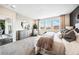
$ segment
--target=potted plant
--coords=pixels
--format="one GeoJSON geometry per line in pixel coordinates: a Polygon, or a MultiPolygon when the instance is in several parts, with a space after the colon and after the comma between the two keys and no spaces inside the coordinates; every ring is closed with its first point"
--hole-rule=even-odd
{"type": "Polygon", "coordinates": [[[5,28],[4,23],[0,23],[0,27],[3,31],[2,35],[3,33],[4,35],[4,32],[5,28]]]}
{"type": "Polygon", "coordinates": [[[38,28],[36,24],[33,24],[32,35],[32,36],[36,36],[37,34],[37,30],[38,28]]]}

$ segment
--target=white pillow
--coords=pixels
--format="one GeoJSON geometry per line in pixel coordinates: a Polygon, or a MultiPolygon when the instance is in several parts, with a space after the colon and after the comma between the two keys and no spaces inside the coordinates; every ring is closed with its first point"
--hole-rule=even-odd
{"type": "Polygon", "coordinates": [[[43,35],[54,35],[54,32],[48,32],[43,35]]]}
{"type": "Polygon", "coordinates": [[[76,41],[79,42],[79,33],[77,33],[76,36],[76,41]]]}
{"type": "Polygon", "coordinates": [[[79,23],[77,23],[76,22],[75,27],[79,29],[79,23]]]}
{"type": "Polygon", "coordinates": [[[49,37],[53,38],[53,37],[55,33],[53,32],[48,32],[42,35],[45,37],[49,37]]]}
{"type": "Polygon", "coordinates": [[[78,33],[74,30],[76,37],[76,41],[79,42],[79,33],[78,33]]]}
{"type": "Polygon", "coordinates": [[[70,30],[74,28],[71,26],[66,26],[66,29],[70,30]]]}

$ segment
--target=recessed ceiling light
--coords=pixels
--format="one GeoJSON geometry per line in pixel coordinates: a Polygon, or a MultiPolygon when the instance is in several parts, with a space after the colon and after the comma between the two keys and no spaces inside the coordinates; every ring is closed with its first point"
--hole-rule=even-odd
{"type": "Polygon", "coordinates": [[[11,5],[11,7],[15,9],[17,7],[15,5],[11,5]]]}

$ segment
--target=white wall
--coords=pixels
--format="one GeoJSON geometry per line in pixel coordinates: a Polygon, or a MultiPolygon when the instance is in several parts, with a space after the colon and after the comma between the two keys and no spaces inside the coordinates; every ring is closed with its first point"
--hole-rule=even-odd
{"type": "Polygon", "coordinates": [[[19,14],[17,14],[16,17],[16,31],[19,30],[23,30],[25,28],[22,28],[21,23],[22,22],[24,22],[30,24],[31,28],[32,26],[32,21],[34,20],[28,17],[25,17],[19,14]]]}
{"type": "Polygon", "coordinates": [[[30,29],[25,31],[28,31],[25,33],[27,33],[26,37],[30,36],[30,35],[32,32],[32,21],[34,20],[28,17],[22,17],[22,15],[18,16],[20,15],[16,15],[16,22],[13,24],[17,25],[15,26],[16,32],[21,30],[25,30],[24,26],[22,29],[21,22],[24,22],[26,24],[24,25],[29,24],[30,25],[30,29]]]}
{"type": "MultiPolygon", "coordinates": [[[[16,40],[15,34],[16,32],[14,28],[15,28],[15,25],[14,25],[16,18],[16,12],[12,11],[13,10],[8,9],[3,6],[0,5],[0,14],[2,18],[6,19],[7,22],[8,19],[6,18],[10,18],[12,21],[12,30],[13,42],[17,41],[16,40]]],[[[5,30],[8,32],[7,30],[8,28],[5,30]]],[[[8,24],[6,26],[9,24],[5,23],[8,24]]]]}
{"type": "Polygon", "coordinates": [[[16,12],[6,8],[2,6],[0,6],[0,15],[1,15],[0,19],[5,19],[6,20],[5,25],[6,23],[5,27],[6,25],[6,34],[8,34],[8,25],[11,24],[12,26],[12,30],[13,42],[17,41],[16,40],[16,31],[18,30],[22,30],[21,23],[22,20],[24,22],[25,21],[29,23],[32,23],[31,19],[32,21],[32,19],[28,17],[22,17],[22,15],[18,16],[18,19],[17,17],[17,13],[16,12]],[[10,23],[9,21],[10,19],[11,21],[10,23]],[[8,19],[9,17],[9,20],[8,19]],[[28,20],[29,20],[29,21],[28,22],[28,20]]]}

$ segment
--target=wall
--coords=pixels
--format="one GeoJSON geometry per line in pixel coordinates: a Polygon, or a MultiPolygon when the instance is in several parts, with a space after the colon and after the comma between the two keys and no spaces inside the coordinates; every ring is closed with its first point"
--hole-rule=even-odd
{"type": "MultiPolygon", "coordinates": [[[[16,13],[16,12],[6,8],[6,7],[0,5],[0,19],[6,20],[5,23],[6,29],[5,30],[7,35],[8,33],[8,25],[12,25],[12,30],[13,42],[17,41],[16,40],[16,31],[20,30],[24,30],[23,29],[21,26],[21,22],[26,22],[32,24],[32,19],[28,17],[25,17],[21,15],[16,13]]],[[[32,26],[32,25],[31,24],[31,26],[32,26]]]]}
{"type": "Polygon", "coordinates": [[[73,26],[77,23],[79,23],[79,19],[77,19],[77,15],[79,15],[79,5],[70,15],[70,25],[73,26]]]}
{"type": "Polygon", "coordinates": [[[21,23],[22,22],[29,24],[30,24],[31,29],[32,27],[32,23],[33,19],[28,17],[23,16],[19,14],[16,14],[16,20],[17,18],[16,23],[16,31],[19,30],[24,30],[24,28],[22,28],[21,23]]]}
{"type": "Polygon", "coordinates": [[[69,14],[65,14],[65,15],[60,16],[61,20],[61,29],[65,28],[65,26],[70,26],[70,15],[69,14]]]}
{"type": "MultiPolygon", "coordinates": [[[[0,17],[1,17],[7,21],[9,18],[12,22],[11,21],[12,25],[12,30],[13,34],[12,32],[13,37],[13,41],[16,41],[15,32],[16,34],[15,28],[14,30],[15,24],[14,25],[16,18],[16,12],[12,11],[13,10],[8,9],[3,6],[0,5],[0,17]]],[[[7,28],[8,22],[4,23],[6,24],[6,34],[8,31],[7,32],[8,28],[8,26],[7,28]]]]}
{"type": "Polygon", "coordinates": [[[65,16],[65,26],[70,26],[70,16],[71,15],[67,14],[65,16]]]}
{"type": "Polygon", "coordinates": [[[1,15],[14,19],[16,18],[16,12],[13,11],[2,6],[0,6],[0,15],[1,15]]]}

